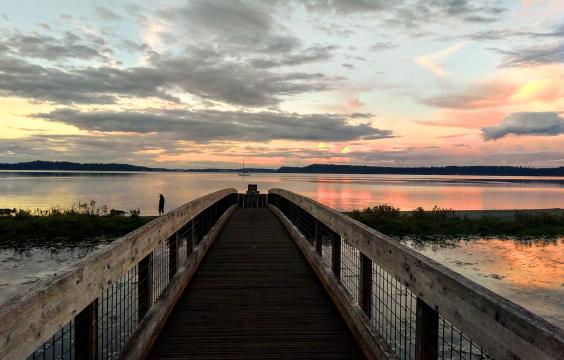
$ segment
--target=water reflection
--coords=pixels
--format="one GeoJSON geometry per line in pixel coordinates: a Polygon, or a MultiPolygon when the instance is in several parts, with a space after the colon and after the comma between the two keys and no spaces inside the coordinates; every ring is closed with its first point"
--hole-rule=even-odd
{"type": "Polygon", "coordinates": [[[544,239],[502,239],[498,238],[484,239],[473,239],[432,243],[427,243],[410,240],[405,241],[407,245],[444,265],[497,293],[519,304],[533,312],[564,328],[564,237],[544,239]]]}
{"type": "Polygon", "coordinates": [[[215,190],[232,187],[244,192],[249,183],[257,183],[261,192],[276,187],[283,187],[315,199],[331,207],[341,210],[348,210],[388,203],[405,210],[411,210],[419,206],[429,209],[436,205],[443,207],[464,210],[555,208],[564,205],[564,178],[506,177],[438,176],[385,175],[256,174],[248,177],[241,177],[236,174],[214,173],[130,173],[0,172],[0,208],[40,208],[45,209],[58,205],[66,207],[81,201],[95,200],[99,204],[113,208],[126,210],[140,208],[143,215],[156,215],[158,194],[163,193],[167,199],[167,210],[215,190]]]}
{"type": "Polygon", "coordinates": [[[19,249],[0,249],[0,304],[11,300],[16,296],[29,289],[40,280],[49,276],[56,274],[68,266],[85,257],[106,244],[107,240],[95,245],[91,244],[74,247],[60,247],[48,248],[42,247],[19,249]]]}

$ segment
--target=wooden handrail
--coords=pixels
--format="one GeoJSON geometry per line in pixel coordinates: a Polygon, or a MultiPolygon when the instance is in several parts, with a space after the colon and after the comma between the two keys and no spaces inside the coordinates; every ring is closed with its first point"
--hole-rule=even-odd
{"type": "Polygon", "coordinates": [[[397,279],[427,305],[452,323],[469,337],[474,340],[496,359],[564,359],[564,330],[518,305],[438,263],[395,240],[339,212],[311,199],[284,189],[271,189],[268,193],[282,197],[301,208],[343,238],[363,254],[397,279]]]}
{"type": "Polygon", "coordinates": [[[213,204],[231,194],[237,194],[237,189],[224,189],[196,199],[160,217],[124,236],[90,255],[55,276],[45,280],[0,307],[0,359],[22,359],[47,340],[59,329],[70,321],[103,292],[107,286],[129,270],[188,222],[213,204]]]}

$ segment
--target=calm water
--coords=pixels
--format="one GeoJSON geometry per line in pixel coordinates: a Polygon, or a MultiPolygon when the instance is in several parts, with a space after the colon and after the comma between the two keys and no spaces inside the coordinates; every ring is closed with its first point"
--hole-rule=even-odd
{"type": "Polygon", "coordinates": [[[172,209],[190,200],[216,190],[232,187],[244,192],[248,183],[257,183],[261,191],[266,192],[269,188],[282,187],[310,197],[338,210],[348,210],[387,203],[405,210],[411,210],[419,206],[429,209],[436,205],[443,207],[463,210],[556,208],[564,206],[564,178],[445,176],[367,175],[266,174],[254,174],[249,177],[241,177],[236,174],[150,173],[97,173],[0,172],[0,208],[39,208],[46,209],[57,205],[68,207],[80,201],[87,202],[94,200],[100,205],[126,210],[140,208],[142,215],[156,215],[158,196],[162,192],[167,200],[167,209],[172,209]]]}
{"type": "Polygon", "coordinates": [[[530,241],[511,239],[484,239],[455,241],[448,246],[436,244],[422,244],[409,241],[405,243],[427,256],[491,290],[505,297],[561,327],[564,328],[564,236],[557,239],[530,241]]]}
{"type": "MultiPolygon", "coordinates": [[[[283,187],[310,197],[338,210],[347,210],[387,203],[408,211],[419,206],[429,209],[435,205],[461,210],[559,208],[564,207],[564,178],[447,176],[255,174],[249,177],[240,177],[236,174],[144,173],[96,173],[0,172],[0,208],[37,208],[46,209],[56,206],[68,207],[79,202],[94,200],[100,205],[126,210],[140,208],[142,215],[156,215],[159,192],[167,197],[167,209],[171,209],[211,191],[229,187],[244,191],[249,183],[256,183],[263,192],[272,187],[283,187]]],[[[564,238],[548,240],[528,241],[489,239],[452,242],[451,246],[423,245],[407,241],[408,245],[441,263],[564,328],[564,238]]],[[[33,249],[22,252],[11,250],[0,250],[0,303],[31,287],[44,277],[50,276],[93,251],[93,247],[79,247],[71,249],[33,249]]]]}

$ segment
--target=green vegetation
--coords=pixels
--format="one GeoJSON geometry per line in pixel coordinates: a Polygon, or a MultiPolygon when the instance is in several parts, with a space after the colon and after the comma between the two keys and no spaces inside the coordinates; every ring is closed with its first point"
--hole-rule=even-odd
{"type": "Polygon", "coordinates": [[[559,236],[564,235],[564,212],[549,213],[545,212],[530,212],[516,211],[513,215],[508,217],[486,216],[470,218],[450,209],[446,209],[435,206],[432,210],[428,211],[418,208],[411,212],[401,212],[398,208],[388,205],[381,205],[370,208],[360,211],[356,210],[347,214],[351,217],[389,236],[425,238],[482,236],[517,236],[521,237],[540,236],[559,236]]]}
{"type": "Polygon", "coordinates": [[[81,203],[68,209],[54,208],[47,210],[16,210],[14,216],[0,217],[0,248],[52,247],[86,245],[94,245],[102,241],[109,241],[125,234],[151,221],[154,217],[141,217],[138,209],[129,211],[129,216],[112,216],[116,211],[108,211],[107,206],[97,207],[93,200],[90,204],[81,203]]]}

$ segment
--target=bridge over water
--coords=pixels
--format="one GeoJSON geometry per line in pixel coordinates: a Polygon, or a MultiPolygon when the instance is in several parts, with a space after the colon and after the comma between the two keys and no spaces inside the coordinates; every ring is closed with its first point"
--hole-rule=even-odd
{"type": "Polygon", "coordinates": [[[225,189],[194,200],[128,234],[0,308],[0,359],[151,359],[288,358],[477,359],[564,359],[564,331],[530,312],[378,232],[310,199],[282,189],[271,189],[268,194],[250,197],[233,189],[225,189]]]}

